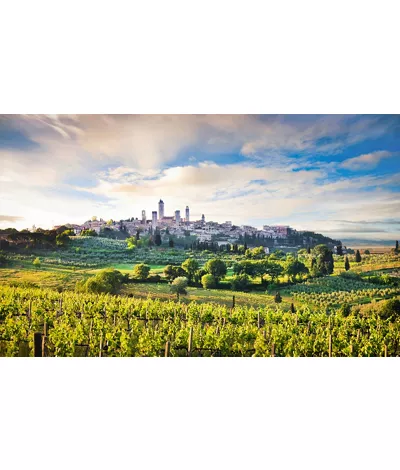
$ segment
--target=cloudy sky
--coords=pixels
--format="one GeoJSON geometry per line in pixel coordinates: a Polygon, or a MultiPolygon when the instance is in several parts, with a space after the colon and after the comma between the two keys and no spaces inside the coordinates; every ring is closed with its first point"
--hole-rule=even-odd
{"type": "Polygon", "coordinates": [[[0,115],[0,228],[12,226],[20,229],[33,226],[50,227],[54,224],[83,222],[94,215],[107,219],[139,217],[143,208],[149,217],[160,198],[164,199],[166,216],[189,204],[193,220],[205,213],[206,220],[261,226],[265,224],[287,224],[299,229],[311,229],[341,239],[358,238],[388,240],[400,238],[400,116],[376,115],[82,115],[0,115]]]}

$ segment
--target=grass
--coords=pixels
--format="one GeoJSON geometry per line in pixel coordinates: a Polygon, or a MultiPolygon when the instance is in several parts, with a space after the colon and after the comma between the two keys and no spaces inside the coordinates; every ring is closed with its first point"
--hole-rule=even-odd
{"type": "MultiPolygon", "coordinates": [[[[252,306],[257,307],[272,306],[276,305],[274,301],[274,296],[264,293],[254,293],[234,292],[230,290],[220,289],[205,289],[193,287],[187,289],[188,295],[181,297],[181,301],[186,303],[192,301],[203,303],[208,303],[212,302],[228,306],[232,306],[232,297],[235,296],[235,304],[239,306],[252,306]]],[[[124,287],[122,293],[126,295],[131,294],[137,298],[146,298],[166,300],[171,300],[176,298],[175,294],[171,294],[169,284],[152,284],[129,284],[124,287]]],[[[282,296],[283,301],[279,306],[284,309],[289,309],[292,300],[291,296],[282,296]]]]}
{"type": "MultiPolygon", "coordinates": [[[[43,263],[41,267],[37,270],[33,267],[31,258],[14,260],[13,265],[0,269],[0,285],[15,283],[21,284],[26,283],[34,284],[40,287],[74,289],[76,282],[99,272],[105,268],[81,267],[76,267],[65,265],[43,263]]],[[[232,268],[228,268],[226,279],[227,288],[210,290],[192,287],[188,288],[188,295],[181,298],[181,302],[213,302],[229,306],[232,306],[232,296],[235,295],[236,304],[256,307],[275,305],[272,293],[268,294],[262,290],[249,293],[234,292],[229,289],[228,284],[233,275],[232,268]]],[[[351,270],[364,275],[379,274],[392,271],[400,268],[400,260],[386,253],[382,255],[363,258],[363,262],[359,264],[351,261],[351,270]]],[[[169,284],[163,283],[158,284],[144,283],[133,283],[124,286],[122,294],[130,294],[139,298],[157,298],[163,300],[170,300],[175,297],[170,292],[169,284]]],[[[116,269],[125,274],[132,274],[135,262],[127,263],[119,263],[114,261],[109,264],[110,268],[116,269]]],[[[287,292],[283,289],[281,293],[283,301],[281,305],[286,310],[293,303],[298,306],[300,302],[293,301],[291,291],[287,292]]],[[[149,264],[151,269],[151,275],[158,274],[162,276],[165,264],[149,264]]],[[[331,277],[335,277],[344,270],[344,264],[343,260],[335,260],[335,274],[331,277]]],[[[252,281],[254,286],[259,285],[261,281],[257,278],[252,281]]],[[[373,300],[365,297],[364,302],[373,300]]],[[[286,281],[285,275],[279,280],[286,281]]]]}

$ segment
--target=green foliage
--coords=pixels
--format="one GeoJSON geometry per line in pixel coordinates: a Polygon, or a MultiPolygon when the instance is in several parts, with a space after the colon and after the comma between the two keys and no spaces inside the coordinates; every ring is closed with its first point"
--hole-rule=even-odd
{"type": "Polygon", "coordinates": [[[295,281],[296,277],[302,274],[308,274],[309,271],[305,264],[299,261],[292,258],[287,261],[286,262],[284,267],[285,271],[285,272],[292,281],[295,281]]]}
{"type": "Polygon", "coordinates": [[[258,260],[266,258],[267,255],[266,255],[264,247],[260,246],[252,249],[247,249],[245,253],[245,257],[248,259],[251,259],[258,260]]]}
{"type": "Polygon", "coordinates": [[[97,235],[96,231],[91,229],[85,229],[81,231],[80,236],[85,237],[85,236],[96,237],[97,235]]]}
{"type": "Polygon", "coordinates": [[[216,281],[215,277],[211,274],[206,274],[201,277],[201,283],[204,289],[212,289],[216,287],[216,281]]]}
{"type": "Polygon", "coordinates": [[[115,294],[119,291],[123,282],[125,282],[125,277],[120,271],[112,269],[107,269],[84,281],[78,282],[76,287],[76,291],[79,292],[94,293],[98,294],[103,293],[110,293],[115,294]]]}
{"type": "Polygon", "coordinates": [[[348,317],[337,310],[326,316],[323,310],[315,307],[296,307],[296,315],[286,311],[279,305],[257,309],[237,306],[233,309],[213,303],[203,304],[170,301],[146,300],[116,296],[103,293],[75,293],[66,291],[61,294],[53,290],[0,286],[0,297],[0,356],[18,356],[21,342],[28,341],[28,349],[33,356],[33,333],[41,330],[45,320],[48,328],[46,343],[49,355],[61,357],[86,355],[94,357],[103,356],[164,356],[166,340],[170,342],[170,352],[172,356],[187,356],[188,332],[192,331],[193,355],[246,356],[270,356],[273,345],[275,356],[288,357],[299,356],[328,357],[329,335],[332,339],[332,356],[364,356],[369,357],[386,355],[395,357],[399,355],[400,331],[399,302],[379,302],[352,309],[348,317]],[[266,326],[260,330],[257,325],[259,317],[266,326]],[[23,315],[30,308],[30,317],[23,315]],[[62,298],[62,312],[59,306],[62,298]]]}
{"type": "Polygon", "coordinates": [[[8,258],[4,255],[1,252],[0,255],[0,266],[6,266],[9,262],[8,258]]]}
{"type": "Polygon", "coordinates": [[[204,268],[207,272],[213,276],[216,282],[217,283],[224,278],[227,272],[227,267],[225,263],[220,259],[219,258],[215,258],[210,260],[205,264],[204,268]]]}
{"type": "Polygon", "coordinates": [[[231,286],[232,290],[239,291],[247,291],[251,283],[251,281],[248,275],[246,274],[239,274],[232,277],[231,286]]]}
{"type": "Polygon", "coordinates": [[[269,257],[270,260],[280,260],[284,259],[286,255],[285,254],[282,250],[277,250],[273,252],[269,257]]]}
{"type": "Polygon", "coordinates": [[[60,247],[66,246],[69,241],[69,237],[71,234],[71,232],[74,233],[74,232],[70,230],[67,230],[61,233],[56,236],[56,245],[60,247]]]}
{"type": "Polygon", "coordinates": [[[36,257],[33,261],[32,263],[35,267],[36,269],[40,268],[41,264],[40,258],[38,257],[36,257]]]}
{"type": "Polygon", "coordinates": [[[178,266],[170,265],[166,265],[163,271],[164,275],[167,280],[172,281],[177,278],[180,277],[184,277],[186,274],[186,272],[182,267],[178,266]]]}
{"type": "Polygon", "coordinates": [[[325,245],[321,244],[314,247],[313,252],[313,257],[315,258],[315,262],[312,261],[311,272],[313,276],[323,276],[328,275],[333,273],[334,269],[334,263],[332,251],[325,245]]]}
{"type": "Polygon", "coordinates": [[[379,312],[380,317],[384,319],[394,319],[400,317],[400,300],[398,299],[392,299],[381,302],[382,306],[379,312]]]}
{"type": "Polygon", "coordinates": [[[173,280],[170,287],[171,291],[171,292],[176,294],[178,299],[180,295],[184,295],[187,294],[188,279],[185,277],[178,277],[173,280]]]}
{"type": "Polygon", "coordinates": [[[143,263],[139,263],[134,266],[133,273],[133,278],[140,280],[144,280],[148,278],[150,271],[150,266],[147,265],[143,263]]]}
{"type": "Polygon", "coordinates": [[[154,243],[156,246],[160,246],[162,243],[161,234],[157,231],[155,234],[154,239],[154,243]]]}
{"type": "Polygon", "coordinates": [[[187,273],[187,275],[189,282],[192,282],[196,273],[199,268],[199,264],[197,260],[193,258],[188,258],[183,262],[181,266],[183,270],[187,273]]]}

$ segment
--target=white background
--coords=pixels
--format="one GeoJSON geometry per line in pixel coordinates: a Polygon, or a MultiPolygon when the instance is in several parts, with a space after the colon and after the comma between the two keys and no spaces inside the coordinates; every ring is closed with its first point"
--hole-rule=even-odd
{"type": "MultiPolygon", "coordinates": [[[[1,2],[0,19],[1,68],[0,77],[0,113],[399,113],[399,13],[396,1],[241,1],[128,1],[58,1],[1,2]]],[[[56,469],[247,469],[260,468],[289,469],[373,469],[398,467],[399,379],[398,359],[140,359],[0,359],[0,466],[8,470],[25,468],[56,469]]]]}

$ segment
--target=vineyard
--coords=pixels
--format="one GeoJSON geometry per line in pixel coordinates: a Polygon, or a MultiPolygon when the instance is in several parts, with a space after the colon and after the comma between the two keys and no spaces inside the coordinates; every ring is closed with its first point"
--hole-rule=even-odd
{"type": "Polygon", "coordinates": [[[85,294],[77,294],[70,292],[59,293],[49,289],[0,287],[0,356],[91,356],[95,357],[116,356],[196,356],[290,356],[342,357],[353,356],[396,356],[400,354],[400,320],[390,316],[386,320],[373,311],[369,315],[355,314],[344,316],[337,312],[328,315],[318,308],[300,307],[295,314],[282,311],[279,307],[254,308],[248,307],[228,307],[212,303],[207,304],[166,302],[155,300],[142,300],[120,296],[85,294]]]}
{"type": "Polygon", "coordinates": [[[400,287],[395,287],[379,286],[365,281],[348,279],[338,276],[331,276],[309,280],[304,283],[293,286],[285,292],[289,294],[293,294],[293,298],[297,301],[323,308],[329,308],[347,304],[355,305],[361,303],[368,303],[374,300],[388,299],[400,294],[400,287]]]}

